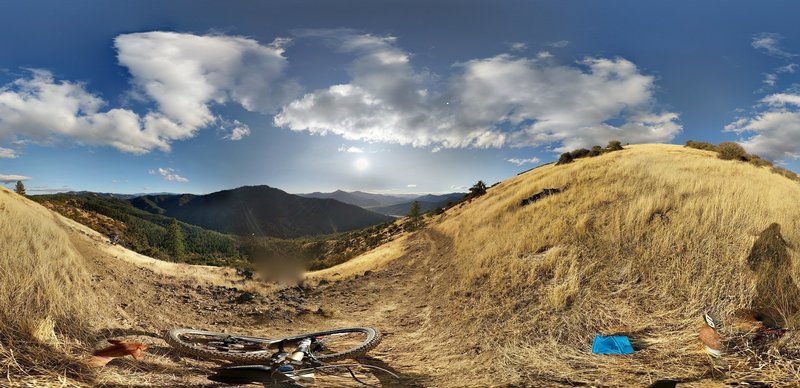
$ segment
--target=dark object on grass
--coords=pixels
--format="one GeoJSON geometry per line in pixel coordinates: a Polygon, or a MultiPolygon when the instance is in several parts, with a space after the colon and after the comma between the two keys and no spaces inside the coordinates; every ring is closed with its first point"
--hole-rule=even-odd
{"type": "Polygon", "coordinates": [[[774,267],[790,261],[790,255],[788,249],[788,245],[781,233],[781,226],[776,223],[772,223],[768,228],[763,231],[755,242],[747,259],[750,268],[755,271],[761,262],[768,262],[770,266],[774,267]]]}
{"type": "Polygon", "coordinates": [[[236,298],[236,303],[242,304],[240,303],[246,303],[251,301],[255,298],[255,294],[254,294],[250,292],[244,292],[236,298]]]}
{"type": "Polygon", "coordinates": [[[216,373],[208,377],[209,380],[228,384],[239,384],[262,383],[266,386],[283,386],[290,387],[299,386],[289,377],[282,371],[278,370],[274,371],[269,367],[260,365],[245,365],[241,366],[236,366],[221,368],[216,371],[216,373]]]}
{"type": "Polygon", "coordinates": [[[647,387],[650,388],[672,388],[676,387],[679,382],[680,381],[674,380],[659,380],[647,387]]]}
{"type": "Polygon", "coordinates": [[[561,192],[561,189],[555,188],[547,188],[542,190],[542,191],[522,200],[521,202],[521,206],[525,206],[532,203],[537,201],[545,197],[556,194],[561,192]]]}
{"type": "Polygon", "coordinates": [[[773,223],[761,233],[753,245],[747,259],[748,264],[752,270],[756,281],[756,292],[753,302],[758,318],[766,325],[773,328],[783,328],[788,324],[787,320],[794,320],[800,312],[800,290],[795,283],[792,274],[793,265],[790,251],[791,247],[783,237],[781,233],[781,225],[773,223]]]}
{"type": "Polygon", "coordinates": [[[246,280],[252,280],[254,275],[254,272],[250,270],[246,269],[237,269],[236,271],[238,276],[242,277],[246,280]]]}

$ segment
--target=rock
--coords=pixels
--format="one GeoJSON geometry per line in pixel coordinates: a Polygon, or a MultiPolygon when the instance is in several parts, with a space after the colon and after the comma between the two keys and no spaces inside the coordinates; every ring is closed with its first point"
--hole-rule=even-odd
{"type": "Polygon", "coordinates": [[[555,188],[546,188],[542,190],[542,191],[522,200],[521,202],[521,206],[525,206],[529,204],[533,203],[545,197],[556,194],[561,192],[561,189],[555,188]]]}
{"type": "Polygon", "coordinates": [[[236,299],[236,303],[242,304],[243,303],[247,303],[253,301],[255,298],[255,294],[254,294],[250,292],[243,292],[243,293],[239,295],[236,299]]]}

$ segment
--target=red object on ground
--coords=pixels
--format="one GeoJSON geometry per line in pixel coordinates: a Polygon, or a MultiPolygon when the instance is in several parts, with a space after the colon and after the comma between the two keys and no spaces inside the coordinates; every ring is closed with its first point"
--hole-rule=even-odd
{"type": "Polygon", "coordinates": [[[147,345],[137,342],[125,340],[108,340],[112,345],[102,349],[94,351],[92,359],[88,362],[90,366],[98,367],[106,365],[109,362],[114,358],[119,357],[123,357],[129,355],[138,360],[143,358],[143,353],[148,347],[147,345]]]}

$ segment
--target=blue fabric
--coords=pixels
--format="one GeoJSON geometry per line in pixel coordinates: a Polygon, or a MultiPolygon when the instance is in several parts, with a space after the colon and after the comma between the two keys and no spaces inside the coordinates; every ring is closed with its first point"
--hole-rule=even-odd
{"type": "Polygon", "coordinates": [[[607,336],[595,335],[591,353],[597,354],[618,355],[631,354],[635,352],[627,336],[607,336]]]}

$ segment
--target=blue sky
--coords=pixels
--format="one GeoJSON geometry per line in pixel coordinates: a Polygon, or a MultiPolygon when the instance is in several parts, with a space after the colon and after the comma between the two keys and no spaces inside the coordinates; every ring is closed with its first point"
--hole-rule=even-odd
{"type": "Polygon", "coordinates": [[[50,2],[28,1],[0,4],[0,181],[25,177],[29,191],[78,190],[117,192],[208,192],[250,184],[266,184],[292,192],[328,191],[338,189],[401,193],[454,191],[481,179],[492,183],[557,157],[558,151],[619,139],[624,142],[741,141],[747,149],[799,171],[800,141],[800,33],[795,26],[800,5],[794,2],[694,1],[651,2],[453,1],[292,1],[50,2]]]}

